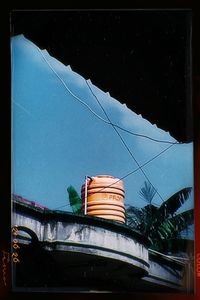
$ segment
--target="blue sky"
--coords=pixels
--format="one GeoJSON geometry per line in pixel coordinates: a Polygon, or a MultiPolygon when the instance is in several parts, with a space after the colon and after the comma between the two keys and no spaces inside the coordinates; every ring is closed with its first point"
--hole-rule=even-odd
{"type": "MultiPolygon", "coordinates": [[[[21,34],[11,39],[12,75],[12,192],[53,209],[68,204],[67,186],[73,185],[79,193],[86,175],[93,176],[103,174],[112,175],[119,178],[138,168],[136,163],[122,143],[110,124],[107,124],[98,118],[84,105],[71,94],[69,90],[83,101],[97,114],[106,119],[104,114],[87,84],[84,78],[48,54],[46,50],[41,51],[21,34]],[[52,70],[52,66],[63,82],[58,77],[52,70]]],[[[193,143],[174,145],[142,169],[164,200],[176,192],[185,187],[193,186],[193,143]]],[[[142,134],[161,140],[177,142],[170,134],[160,129],[132,111],[105,92],[92,84],[92,77],[88,83],[110,117],[112,122],[135,133],[142,134]]],[[[119,130],[121,135],[140,165],[142,165],[167,148],[169,144],[155,142],[145,138],[134,136],[119,130]]],[[[139,197],[139,191],[144,184],[145,178],[143,173],[139,170],[124,179],[126,197],[124,202],[142,208],[146,203],[139,197]]],[[[183,209],[193,207],[193,193],[185,205],[183,209]]],[[[154,204],[159,205],[162,201],[157,194],[154,198],[154,204]]],[[[71,210],[68,205],[62,210],[71,210]]]]}

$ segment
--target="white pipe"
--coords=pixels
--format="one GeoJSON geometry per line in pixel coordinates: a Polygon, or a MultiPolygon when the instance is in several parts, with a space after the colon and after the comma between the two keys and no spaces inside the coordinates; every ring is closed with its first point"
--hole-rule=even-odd
{"type": "Polygon", "coordinates": [[[85,191],[84,206],[84,214],[87,215],[87,189],[88,181],[88,177],[86,174],[85,179],[85,191]]]}

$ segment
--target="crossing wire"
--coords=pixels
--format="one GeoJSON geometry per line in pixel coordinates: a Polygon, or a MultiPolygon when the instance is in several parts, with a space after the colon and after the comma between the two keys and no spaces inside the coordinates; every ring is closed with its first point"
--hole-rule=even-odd
{"type": "Polygon", "coordinates": [[[99,105],[103,111],[106,117],[111,124],[113,128],[119,137],[122,143],[134,161],[137,165],[140,170],[146,179],[151,185],[155,190],[158,195],[163,202],[165,201],[158,191],[151,182],[146,174],[136,159],[128,146],[121,135],[115,127],[114,125],[113,127],[111,120],[103,106],[96,95],[96,94],[93,93],[93,91],[87,81],[86,82],[91,92],[95,98],[99,105]]]}
{"type": "MultiPolygon", "coordinates": [[[[132,135],[140,137],[149,139],[155,142],[161,143],[174,144],[183,144],[180,142],[176,142],[161,140],[153,138],[143,134],[135,133],[109,121],[106,120],[99,115],[85,102],[79,97],[72,92],[69,88],[65,82],[59,75],[52,66],[46,58],[40,48],[35,45],[34,45],[50,68],[54,73],[59,80],[60,80],[63,85],[71,95],[83,105],[95,116],[102,121],[115,127],[119,128],[119,129],[128,133],[132,135]]],[[[85,80],[87,85],[89,86],[87,80],[85,80]]]]}
{"type": "MultiPolygon", "coordinates": [[[[121,177],[112,183],[108,185],[107,186],[102,188],[99,190],[98,191],[98,193],[102,192],[106,188],[108,188],[114,185],[120,181],[126,178],[131,175],[140,170],[139,166],[138,168],[135,169],[131,171],[125,175],[121,177]]],[[[141,167],[143,168],[145,166],[161,155],[175,145],[171,145],[169,146],[162,151],[160,152],[152,158],[150,159],[140,166],[141,167]]],[[[54,209],[62,208],[61,207],[69,206],[69,204],[65,204],[67,205],[60,206],[54,209]]],[[[97,193],[97,192],[92,192],[89,194],[93,194],[97,193]]]]}
{"type": "MultiPolygon", "coordinates": [[[[102,105],[99,101],[97,97],[93,92],[87,80],[85,80],[87,85],[103,111],[108,120],[108,121],[103,118],[96,113],[96,112],[91,109],[91,107],[80,98],[71,91],[68,87],[64,81],[59,75],[48,61],[42,52],[40,48],[35,45],[34,45],[36,48],[40,53],[45,61],[53,72],[62,83],[69,93],[77,100],[85,106],[98,118],[104,122],[111,125],[119,137],[124,146],[127,150],[130,155],[137,165],[138,167],[136,170],[141,170],[144,176],[147,180],[153,187],[156,191],[156,192],[161,199],[163,201],[164,201],[163,197],[160,194],[155,188],[142,168],[137,161],[129,148],[121,135],[116,128],[116,127],[133,135],[139,136],[142,137],[147,138],[156,142],[165,143],[167,143],[172,144],[171,145],[159,154],[160,155],[164,152],[168,150],[172,146],[176,144],[182,144],[178,142],[174,142],[159,140],[155,139],[145,135],[134,133],[119,126],[119,125],[112,123],[112,122],[107,113],[102,105]]],[[[136,171],[134,170],[126,175],[121,179],[123,179],[132,174],[136,171]]],[[[150,160],[151,161],[157,157],[159,156],[157,155],[157,156],[150,160]]]]}

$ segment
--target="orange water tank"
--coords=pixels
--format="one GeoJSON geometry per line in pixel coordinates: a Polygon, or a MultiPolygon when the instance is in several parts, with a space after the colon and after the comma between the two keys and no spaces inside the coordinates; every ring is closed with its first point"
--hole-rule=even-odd
{"type": "Polygon", "coordinates": [[[124,190],[123,181],[119,179],[112,176],[104,175],[100,175],[92,177],[88,177],[87,184],[87,202],[85,206],[85,184],[82,185],[81,193],[82,201],[82,209],[88,215],[99,217],[115,221],[122,223],[125,223],[124,193],[125,194],[124,190]]]}

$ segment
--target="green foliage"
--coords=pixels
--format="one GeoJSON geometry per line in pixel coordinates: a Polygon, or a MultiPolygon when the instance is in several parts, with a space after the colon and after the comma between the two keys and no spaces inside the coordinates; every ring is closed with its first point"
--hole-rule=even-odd
{"type": "Polygon", "coordinates": [[[70,206],[71,206],[73,212],[76,213],[81,213],[82,201],[80,197],[74,187],[70,185],[67,189],[69,197],[70,206]]]}
{"type": "Polygon", "coordinates": [[[127,225],[149,238],[151,244],[151,248],[155,250],[164,252],[168,250],[171,246],[173,241],[178,240],[182,239],[180,233],[185,229],[187,229],[189,225],[193,224],[193,209],[184,212],[179,214],[174,214],[188,198],[191,192],[191,188],[186,188],[176,193],[167,200],[159,207],[154,206],[151,203],[156,191],[151,185],[145,182],[145,186],[141,189],[140,194],[147,200],[149,204],[140,209],[135,207],[129,206],[126,210],[126,217],[127,225]]]}
{"type": "Polygon", "coordinates": [[[178,209],[183,205],[188,198],[191,192],[192,188],[190,187],[189,187],[181,190],[173,195],[161,205],[159,209],[161,214],[165,217],[169,217],[169,216],[174,214],[177,210],[178,209]]]}
{"type": "Polygon", "coordinates": [[[139,193],[141,197],[142,198],[150,204],[151,204],[152,200],[154,197],[157,191],[152,185],[150,182],[146,182],[145,180],[144,187],[142,187],[139,193]]]}

